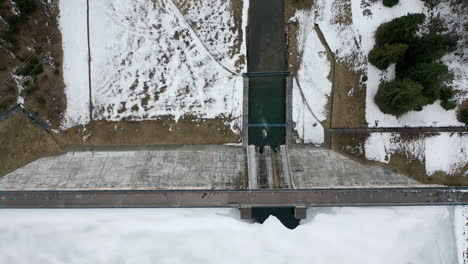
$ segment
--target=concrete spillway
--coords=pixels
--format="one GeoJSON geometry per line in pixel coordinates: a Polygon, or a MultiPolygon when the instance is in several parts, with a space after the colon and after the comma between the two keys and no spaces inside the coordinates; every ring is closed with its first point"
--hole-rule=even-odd
{"type": "MultiPolygon", "coordinates": [[[[304,208],[311,206],[380,205],[399,205],[468,204],[468,189],[442,188],[436,185],[429,188],[402,175],[378,167],[364,166],[332,151],[305,146],[280,147],[276,152],[267,146],[262,153],[254,147],[245,148],[224,146],[192,146],[188,147],[157,147],[143,150],[70,152],[62,156],[43,158],[27,165],[0,178],[0,207],[239,207],[243,208],[260,207],[289,207],[304,208]]],[[[296,210],[299,218],[302,212],[296,210]]]]}
{"type": "Polygon", "coordinates": [[[266,146],[261,154],[258,148],[250,146],[247,151],[241,147],[219,146],[192,146],[188,147],[157,147],[145,150],[69,152],[64,155],[37,160],[0,178],[0,190],[164,190],[237,189],[286,189],[394,187],[426,186],[397,173],[379,167],[362,165],[344,156],[329,150],[303,146],[281,147],[276,151],[266,146]]]}
{"type": "Polygon", "coordinates": [[[251,182],[251,186],[255,186],[262,189],[271,189],[278,188],[287,189],[292,188],[289,162],[287,150],[286,146],[282,145],[277,151],[266,145],[261,153],[259,148],[254,146],[249,146],[248,156],[249,164],[248,162],[249,170],[249,181],[251,182]]]}
{"type": "Polygon", "coordinates": [[[242,189],[244,172],[246,165],[246,155],[242,148],[223,146],[200,146],[196,147],[160,147],[143,150],[113,151],[97,151],[69,152],[61,156],[40,159],[0,178],[0,190],[135,190],[208,189],[242,189]]]}

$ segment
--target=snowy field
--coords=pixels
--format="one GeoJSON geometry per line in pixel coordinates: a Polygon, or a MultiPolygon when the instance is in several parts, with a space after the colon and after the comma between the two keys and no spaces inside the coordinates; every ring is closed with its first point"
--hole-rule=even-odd
{"type": "MultiPolygon", "coordinates": [[[[395,74],[394,67],[390,67],[385,71],[381,71],[369,64],[367,66],[368,78],[367,85],[366,118],[369,124],[382,127],[395,126],[464,126],[464,124],[456,120],[456,109],[447,111],[440,106],[440,102],[438,101],[431,105],[425,106],[423,110],[419,112],[410,112],[399,118],[382,113],[374,102],[374,98],[381,80],[389,80],[393,79],[395,74]]],[[[363,14],[363,10],[359,8],[360,1],[353,0],[353,17],[354,25],[357,29],[362,39],[361,45],[363,54],[368,54],[373,47],[375,42],[373,35],[378,26],[395,18],[411,13],[425,13],[427,17],[430,17],[430,10],[424,6],[423,1],[404,1],[390,9],[382,5],[380,1],[368,7],[373,15],[367,16],[363,14]]],[[[460,103],[464,100],[468,99],[468,74],[466,70],[468,67],[468,47],[460,47],[459,50],[445,56],[442,60],[455,74],[454,89],[460,91],[457,100],[460,103]],[[456,53],[465,53],[464,57],[455,56],[456,53]]],[[[464,32],[462,21],[468,22],[468,15],[462,13],[455,15],[449,15],[451,11],[448,3],[439,4],[435,9],[435,16],[439,13],[446,21],[450,28],[458,28],[459,35],[464,32]]]]}
{"type": "Polygon", "coordinates": [[[63,58],[63,75],[65,86],[65,93],[67,97],[67,108],[64,115],[63,128],[68,128],[80,124],[85,124],[89,122],[89,90],[88,57],[89,55],[87,45],[88,36],[87,38],[86,0],[61,0],[59,3],[60,12],[59,27],[62,34],[63,58]]]}
{"type": "Polygon", "coordinates": [[[0,210],[0,263],[68,263],[113,263],[272,263],[378,263],[465,264],[462,255],[466,252],[468,207],[449,207],[325,208],[309,209],[307,220],[294,230],[286,229],[276,218],[271,217],[262,225],[239,220],[238,210],[233,209],[110,209],[0,210]]]}
{"type": "MultiPolygon", "coordinates": [[[[91,95],[93,107],[93,118],[99,120],[154,120],[163,117],[172,117],[175,121],[184,116],[200,118],[232,117],[234,121],[228,125],[234,130],[241,128],[240,120],[242,105],[242,78],[240,74],[246,68],[245,57],[246,53],[244,32],[236,30],[232,5],[231,1],[194,1],[186,13],[175,4],[181,4],[185,1],[157,0],[150,3],[145,0],[128,1],[124,0],[100,0],[90,1],[90,18],[89,25],[90,33],[91,77],[88,73],[87,63],[88,48],[86,30],[86,1],[62,0],[60,5],[61,11],[60,23],[62,32],[65,63],[64,71],[68,107],[63,128],[86,123],[89,115],[89,86],[85,82],[91,78],[91,95]]],[[[249,2],[245,1],[243,13],[247,12],[249,2]]],[[[243,21],[242,28],[246,26],[243,21]]]]}
{"type": "Polygon", "coordinates": [[[387,163],[390,161],[392,155],[396,152],[403,153],[410,159],[417,160],[424,162],[427,175],[433,175],[436,171],[441,171],[447,174],[452,174],[461,173],[465,176],[468,176],[468,172],[466,169],[468,162],[468,134],[452,133],[442,133],[432,136],[426,136],[422,135],[416,138],[409,140],[404,140],[398,133],[372,133],[370,137],[366,140],[365,147],[365,152],[367,159],[387,163]]]}
{"type": "MultiPolygon", "coordinates": [[[[382,1],[355,0],[349,1],[316,0],[310,10],[298,11],[290,21],[299,23],[298,41],[301,64],[294,83],[293,98],[293,117],[299,137],[306,143],[323,144],[323,127],[319,124],[326,119],[326,107],[331,90],[331,84],[328,77],[331,67],[326,55],[326,51],[313,28],[315,22],[319,25],[331,49],[335,54],[337,61],[344,61],[353,66],[356,71],[365,73],[368,78],[366,82],[366,119],[370,126],[383,127],[424,126],[465,126],[456,119],[456,109],[447,111],[442,108],[439,101],[427,106],[421,112],[410,112],[398,118],[382,113],[374,101],[380,81],[393,79],[395,74],[395,65],[391,65],[386,71],[381,71],[367,62],[367,55],[375,43],[374,34],[379,25],[410,13],[425,13],[427,17],[443,17],[451,30],[461,36],[459,48],[454,52],[442,58],[442,62],[446,64],[455,76],[453,87],[459,92],[455,99],[459,105],[468,98],[468,48],[461,43],[468,40],[468,33],[463,27],[464,23],[468,23],[468,14],[450,5],[451,0],[446,1],[432,10],[428,9],[421,0],[403,1],[392,8],[383,7],[382,1]],[[458,15],[450,15],[456,11],[458,15]]],[[[396,134],[374,134],[366,141],[365,150],[367,159],[388,163],[394,152],[404,152],[408,157],[419,160],[425,163],[427,174],[432,175],[439,170],[448,174],[461,173],[468,174],[463,168],[468,162],[468,136],[444,134],[425,138],[421,137],[412,141],[404,141],[396,134]]]]}
{"type": "Polygon", "coordinates": [[[314,29],[314,10],[308,10],[306,11],[298,11],[291,20],[299,24],[298,42],[299,44],[298,51],[301,56],[300,64],[293,83],[293,121],[296,125],[295,129],[300,137],[306,144],[310,143],[318,145],[324,143],[324,134],[323,127],[320,122],[324,121],[327,117],[326,105],[332,89],[332,84],[328,77],[330,73],[331,66],[328,60],[326,51],[314,29]]]}
{"type": "Polygon", "coordinates": [[[328,43],[335,53],[337,61],[345,61],[351,64],[356,71],[363,71],[367,73],[366,119],[370,126],[386,127],[397,126],[464,126],[456,118],[456,109],[447,111],[442,108],[439,101],[427,106],[421,112],[410,112],[398,118],[382,113],[373,100],[381,80],[391,80],[394,76],[394,65],[384,72],[367,63],[367,55],[374,45],[374,34],[378,26],[395,18],[411,13],[424,13],[428,16],[442,16],[451,30],[462,36],[458,50],[445,56],[442,60],[455,73],[453,88],[459,92],[456,101],[460,103],[468,99],[468,51],[466,46],[461,45],[462,41],[466,41],[467,35],[466,31],[463,27],[468,20],[468,14],[458,10],[457,15],[452,15],[453,9],[447,1],[439,5],[433,11],[426,8],[423,2],[418,0],[410,1],[402,1],[397,5],[391,8],[384,7],[381,1],[356,0],[344,1],[316,0],[311,11],[298,11],[294,19],[298,21],[301,29],[299,35],[300,45],[299,49],[303,57],[298,76],[299,83],[312,108],[315,118],[302,105],[302,99],[295,85],[294,96],[294,119],[298,124],[299,135],[306,141],[313,143],[320,142],[320,132],[314,130],[316,121],[323,121],[327,100],[326,96],[330,94],[331,86],[327,78],[330,68],[325,56],[321,55],[324,49],[316,37],[313,28],[313,23],[317,23],[323,32],[328,43]]]}

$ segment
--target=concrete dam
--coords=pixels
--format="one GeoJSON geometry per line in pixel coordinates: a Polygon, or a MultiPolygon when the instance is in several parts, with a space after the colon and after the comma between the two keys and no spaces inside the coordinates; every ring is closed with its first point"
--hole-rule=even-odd
{"type": "Polygon", "coordinates": [[[33,162],[15,171],[0,178],[0,190],[32,190],[36,191],[51,190],[235,190],[340,188],[407,187],[426,186],[394,172],[378,167],[365,166],[330,150],[303,146],[295,146],[287,147],[283,145],[278,152],[266,147],[262,154],[253,145],[246,149],[240,147],[216,146],[155,147],[143,150],[69,152],[61,156],[44,158],[33,162]]]}
{"type": "Polygon", "coordinates": [[[313,206],[409,205],[445,205],[468,204],[468,189],[423,185],[395,172],[379,167],[362,165],[346,157],[329,150],[307,146],[282,146],[275,151],[266,146],[261,154],[258,148],[251,146],[247,148],[227,146],[205,146],[155,147],[143,149],[88,151],[73,151],[60,156],[39,159],[0,178],[0,208],[23,208],[130,207],[233,207],[240,208],[244,218],[249,218],[251,213],[248,209],[260,207],[296,207],[299,219],[304,217],[305,208],[313,206]]]}
{"type": "Polygon", "coordinates": [[[375,166],[363,165],[329,149],[305,145],[292,145],[292,78],[287,70],[283,0],[257,0],[251,2],[249,13],[248,48],[248,72],[244,74],[243,126],[242,130],[243,146],[211,145],[177,146],[164,146],[140,148],[94,148],[87,151],[70,150],[64,155],[39,159],[0,178],[0,208],[39,208],[156,207],[231,207],[240,208],[242,218],[252,218],[252,208],[271,207],[281,208],[294,207],[294,216],[298,219],[305,218],[305,208],[319,206],[450,205],[468,204],[468,188],[454,188],[424,185],[394,171],[375,166]]]}

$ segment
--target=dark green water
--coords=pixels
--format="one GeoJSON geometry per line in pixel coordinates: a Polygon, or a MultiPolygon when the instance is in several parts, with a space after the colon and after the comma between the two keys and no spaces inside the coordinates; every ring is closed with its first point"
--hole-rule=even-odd
{"type": "Polygon", "coordinates": [[[284,226],[290,229],[294,229],[300,224],[300,220],[294,218],[294,208],[290,207],[259,207],[255,208],[252,208],[252,216],[255,221],[262,224],[269,216],[274,216],[278,218],[284,226]]]}
{"type": "MultiPolygon", "coordinates": [[[[284,27],[284,0],[254,0],[250,2],[249,15],[248,68],[249,72],[261,72],[284,71],[286,68],[286,45],[284,27]]],[[[275,146],[285,144],[286,127],[273,127],[267,126],[272,124],[279,125],[286,123],[286,80],[285,76],[270,76],[268,77],[250,77],[249,86],[249,124],[267,124],[266,126],[260,127],[249,127],[249,144],[251,144],[262,147],[266,145],[275,146]]]]}

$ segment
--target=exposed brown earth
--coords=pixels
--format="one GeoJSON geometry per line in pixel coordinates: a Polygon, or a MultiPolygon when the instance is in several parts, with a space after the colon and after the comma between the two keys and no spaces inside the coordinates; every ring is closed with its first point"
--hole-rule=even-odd
{"type": "Polygon", "coordinates": [[[348,61],[339,61],[336,63],[335,76],[335,84],[333,96],[332,122],[331,127],[366,127],[367,123],[365,117],[366,85],[362,81],[365,73],[354,70],[353,64],[348,61]]]}
{"type": "Polygon", "coordinates": [[[220,144],[241,142],[240,136],[232,131],[225,123],[230,121],[227,119],[207,119],[203,120],[186,118],[182,119],[177,122],[173,121],[172,118],[163,118],[155,121],[141,121],[137,122],[127,121],[114,122],[102,121],[94,121],[85,126],[78,126],[56,134],[57,141],[64,147],[97,146],[95,147],[112,146],[135,146],[201,144],[220,144]]]}
{"type": "MultiPolygon", "coordinates": [[[[313,0],[299,0],[295,1],[285,1],[285,21],[287,36],[287,61],[288,69],[294,76],[298,71],[300,66],[303,58],[302,53],[299,49],[300,44],[298,38],[299,31],[300,29],[298,23],[291,21],[291,18],[295,15],[298,10],[310,10],[313,6],[313,0]]],[[[333,83],[335,79],[335,69],[334,71],[335,64],[335,60],[333,54],[327,50],[327,58],[330,63],[332,67],[328,76],[328,79],[333,83]]],[[[332,104],[332,99],[330,95],[328,98],[327,108],[328,118],[320,123],[325,127],[330,127],[331,113],[330,109],[332,104]]],[[[296,142],[297,140],[301,141],[297,135],[292,135],[294,136],[293,141],[296,142]]],[[[322,43],[326,46],[325,40],[321,39],[322,43]]]]}
{"type": "Polygon", "coordinates": [[[0,175],[2,175],[42,157],[54,155],[59,155],[64,153],[62,150],[53,139],[52,136],[42,129],[35,125],[21,113],[19,112],[13,116],[1,122],[0,123],[0,154],[0,175]]]}
{"type": "MultiPolygon", "coordinates": [[[[397,152],[392,154],[388,164],[374,161],[370,161],[366,159],[364,145],[369,134],[363,133],[334,133],[332,136],[332,149],[362,164],[369,165],[375,165],[390,169],[407,176],[422,183],[429,184],[435,184],[453,186],[468,186],[468,177],[463,175],[468,168],[468,164],[457,173],[452,175],[447,175],[441,172],[437,172],[430,176],[428,176],[423,162],[402,152],[397,152]]],[[[405,135],[401,134],[402,140],[410,141],[421,136],[420,134],[409,134],[405,135]]],[[[431,136],[431,134],[423,134],[426,136],[431,136]]]]}
{"type": "MultiPolygon", "coordinates": [[[[163,117],[159,120],[135,122],[125,121],[116,122],[102,121],[94,121],[88,125],[75,127],[50,136],[19,113],[9,119],[0,122],[0,175],[41,157],[63,153],[59,146],[66,148],[84,147],[139,146],[163,145],[204,144],[219,144],[241,142],[240,136],[229,129],[227,118],[204,120],[186,117],[176,122],[169,117],[163,117]]],[[[57,25],[58,9],[58,0],[53,0],[46,7],[38,0],[38,10],[29,15],[28,21],[20,26],[17,49],[0,41],[0,104],[4,105],[0,112],[17,101],[18,88],[15,82],[2,83],[33,53],[44,62],[44,72],[35,76],[30,82],[28,92],[23,92],[26,107],[35,112],[44,120],[48,120],[55,129],[59,127],[66,104],[62,72],[62,57],[61,36],[57,25]]],[[[365,73],[354,70],[355,63],[352,57],[337,60],[334,75],[330,74],[329,79],[334,82],[333,108],[329,97],[330,118],[322,123],[325,127],[367,127],[365,119],[365,104],[366,98],[365,73]]],[[[364,147],[367,134],[340,134],[332,134],[332,149],[364,164],[377,165],[397,171],[423,183],[454,185],[468,185],[468,177],[459,174],[447,176],[440,172],[428,178],[423,162],[411,158],[402,153],[393,154],[388,164],[369,161],[365,158],[364,147]]],[[[293,74],[297,72],[302,58],[298,50],[297,36],[299,29],[298,24],[288,22],[297,10],[309,9],[313,7],[313,0],[287,0],[285,8],[285,22],[288,47],[287,60],[290,70],[293,74]]],[[[242,37],[242,0],[232,0],[232,10],[234,14],[235,29],[242,37]]],[[[349,0],[345,0],[341,3],[342,11],[335,22],[347,25],[352,22],[349,0]]],[[[0,16],[11,15],[9,1],[3,1],[0,11],[0,16]]],[[[175,1],[183,11],[189,1],[175,1]]],[[[241,39],[234,49],[240,49],[241,39]]],[[[464,101],[463,105],[468,108],[468,102],[464,101]]],[[[329,61],[334,59],[328,54],[329,61]]],[[[468,170],[468,164],[463,170],[468,170]]]]}
{"type": "Polygon", "coordinates": [[[287,60],[288,70],[294,75],[299,69],[300,64],[302,59],[302,55],[299,50],[299,45],[297,36],[299,32],[299,26],[296,22],[291,22],[290,19],[295,15],[298,10],[310,10],[313,6],[313,0],[299,0],[295,1],[285,1],[285,25],[287,37],[287,60]]]}
{"type": "MultiPolygon", "coordinates": [[[[243,42],[243,31],[242,24],[243,6],[244,0],[230,0],[231,5],[230,10],[232,14],[234,20],[234,24],[232,28],[226,29],[235,32],[236,32],[238,36],[235,43],[230,49],[229,55],[232,56],[239,53],[241,49],[241,46],[243,42]]],[[[185,16],[189,10],[192,6],[203,2],[205,0],[173,0],[174,2],[185,16]]],[[[240,66],[246,63],[246,57],[241,56],[239,60],[236,62],[236,66],[240,66]]],[[[197,21],[189,21],[195,32],[200,25],[197,24],[197,21]]],[[[221,59],[214,54],[213,54],[216,59],[221,59]]]]}
{"type": "MultiPolygon", "coordinates": [[[[57,19],[59,14],[58,4],[58,0],[53,0],[47,3],[37,0],[37,11],[27,15],[27,19],[19,25],[19,32],[13,35],[17,42],[13,44],[5,41],[0,41],[0,59],[2,71],[0,71],[0,103],[2,106],[0,112],[15,104],[21,86],[25,87],[20,93],[25,99],[25,106],[29,109],[37,113],[43,119],[49,121],[53,127],[58,128],[64,111],[66,107],[66,100],[64,89],[63,77],[61,72],[62,58],[61,34],[58,28],[58,23],[57,19]],[[32,58],[36,58],[41,62],[44,72],[27,77],[23,77],[21,81],[15,81],[12,77],[21,67],[27,65],[32,58]]],[[[11,1],[2,1],[0,9],[0,15],[4,18],[11,15],[11,1]]]]}

